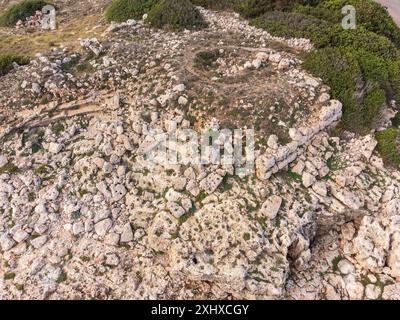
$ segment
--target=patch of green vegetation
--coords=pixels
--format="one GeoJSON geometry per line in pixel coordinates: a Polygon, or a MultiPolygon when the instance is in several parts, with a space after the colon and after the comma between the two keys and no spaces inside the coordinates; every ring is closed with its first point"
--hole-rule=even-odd
{"type": "Polygon", "coordinates": [[[217,10],[221,10],[232,9],[236,10],[239,8],[239,4],[243,1],[241,0],[191,0],[191,1],[194,5],[199,6],[210,9],[217,10]]]}
{"type": "Polygon", "coordinates": [[[29,64],[30,61],[29,58],[23,56],[10,54],[5,54],[7,55],[0,55],[0,77],[5,75],[9,72],[14,68],[13,63],[17,63],[19,65],[24,65],[29,64]]]}
{"type": "Polygon", "coordinates": [[[15,278],[16,274],[11,272],[12,273],[5,273],[4,276],[4,280],[13,280],[15,278]]]}
{"type": "Polygon", "coordinates": [[[35,14],[36,11],[42,11],[42,8],[48,4],[47,2],[39,0],[24,0],[12,5],[5,10],[0,16],[0,26],[5,27],[14,27],[19,20],[24,20],[29,17],[35,14]]]}
{"type": "Polygon", "coordinates": [[[323,1],[315,1],[316,6],[308,6],[300,5],[295,7],[295,11],[309,15],[311,15],[331,23],[337,23],[342,20],[343,16],[341,12],[342,8],[347,5],[351,5],[355,7],[357,14],[357,25],[365,28],[379,35],[385,36],[398,46],[400,45],[400,34],[395,23],[384,7],[374,1],[364,0],[327,0],[323,1]]]}
{"type": "Polygon", "coordinates": [[[179,234],[179,232],[175,232],[171,234],[171,239],[174,240],[178,238],[179,234]]]}
{"type": "Polygon", "coordinates": [[[249,233],[245,233],[243,234],[243,238],[245,241],[249,241],[251,239],[251,235],[249,233]]]}
{"type": "Polygon", "coordinates": [[[386,101],[395,99],[400,103],[400,31],[386,10],[379,4],[371,0],[323,0],[306,3],[299,1],[288,1],[292,4],[279,3],[279,7],[274,5],[274,1],[248,0],[247,3],[257,5],[254,9],[258,8],[256,13],[246,15],[255,18],[251,20],[252,24],[268,31],[274,35],[282,37],[301,37],[310,39],[318,50],[305,55],[304,66],[307,70],[323,79],[331,88],[332,97],[339,100],[344,104],[342,125],[344,129],[363,134],[368,132],[376,126],[386,101]],[[344,16],[340,10],[346,5],[353,5],[357,12],[357,29],[344,30],[341,23],[344,16]]]}
{"type": "Polygon", "coordinates": [[[252,18],[257,17],[267,12],[278,10],[289,10],[293,5],[295,1],[287,0],[243,0],[239,5],[237,9],[244,17],[248,18],[252,18]]]}
{"type": "Polygon", "coordinates": [[[18,291],[24,291],[24,285],[22,284],[16,284],[15,286],[18,291]]]}
{"type": "Polygon", "coordinates": [[[34,171],[37,175],[42,176],[49,174],[51,169],[53,169],[49,166],[44,164],[41,164],[41,165],[37,167],[34,171]]]}
{"type": "Polygon", "coordinates": [[[202,191],[196,196],[195,201],[198,203],[202,203],[203,200],[207,197],[207,193],[204,191],[202,191]]]}
{"type": "Polygon", "coordinates": [[[79,191],[80,198],[81,197],[82,197],[87,194],[89,193],[89,191],[85,189],[81,188],[79,191]]]}
{"type": "Polygon", "coordinates": [[[399,127],[400,125],[400,112],[397,112],[395,116],[392,120],[392,125],[395,127],[399,127]]]}
{"type": "Polygon", "coordinates": [[[191,212],[189,212],[185,214],[180,217],[179,217],[178,221],[179,225],[181,225],[186,222],[189,218],[193,216],[193,211],[191,212]]]}
{"type": "Polygon", "coordinates": [[[141,19],[144,14],[148,13],[151,9],[159,0],[114,0],[107,9],[105,14],[107,21],[112,22],[112,21],[117,22],[124,22],[130,19],[141,19]]]}
{"type": "Polygon", "coordinates": [[[293,172],[291,168],[289,168],[289,170],[287,172],[288,176],[293,180],[297,182],[302,182],[302,176],[294,172],[293,172]]]}
{"type": "Polygon", "coordinates": [[[53,124],[51,128],[51,130],[54,134],[58,135],[66,130],[65,129],[65,128],[63,124],[59,122],[54,124],[53,124]]]}
{"type": "Polygon", "coordinates": [[[81,214],[80,210],[76,211],[71,214],[71,219],[76,220],[80,219],[81,215],[81,214]]]}
{"type": "Polygon", "coordinates": [[[157,2],[148,13],[148,17],[146,21],[152,26],[156,28],[165,28],[171,30],[196,29],[204,28],[207,25],[199,11],[189,0],[162,0],[157,2]]]}
{"type": "Polygon", "coordinates": [[[59,276],[57,280],[56,279],[56,283],[60,284],[61,283],[65,282],[67,279],[67,274],[64,272],[62,272],[59,276]]]}
{"type": "Polygon", "coordinates": [[[17,173],[19,170],[19,168],[17,166],[10,162],[4,165],[4,166],[0,168],[0,174],[8,173],[9,174],[17,173]]]}
{"type": "Polygon", "coordinates": [[[394,128],[390,128],[380,132],[376,134],[376,138],[378,142],[377,150],[381,155],[385,163],[399,167],[400,165],[400,140],[399,129],[394,128]]]}
{"type": "Polygon", "coordinates": [[[28,200],[29,202],[33,202],[36,198],[36,194],[34,192],[30,192],[29,194],[28,192],[28,200]]]}
{"type": "Polygon", "coordinates": [[[229,177],[227,174],[223,179],[218,189],[221,192],[226,192],[232,189],[233,187],[233,186],[229,181],[229,177]]]}
{"type": "Polygon", "coordinates": [[[81,255],[80,260],[84,262],[88,262],[92,259],[90,257],[86,256],[82,256],[81,255]]]}
{"type": "Polygon", "coordinates": [[[335,257],[332,261],[332,268],[333,272],[339,272],[339,270],[338,265],[341,260],[343,260],[343,257],[339,256],[335,257]]]}

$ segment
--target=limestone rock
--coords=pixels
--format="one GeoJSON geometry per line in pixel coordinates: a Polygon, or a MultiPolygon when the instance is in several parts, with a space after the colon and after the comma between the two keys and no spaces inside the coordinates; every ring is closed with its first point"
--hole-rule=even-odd
{"type": "Polygon", "coordinates": [[[274,219],[278,213],[283,201],[281,197],[279,196],[274,195],[264,202],[260,211],[261,214],[269,219],[274,219]]]}
{"type": "Polygon", "coordinates": [[[110,219],[105,219],[95,224],[94,227],[96,234],[100,236],[105,236],[112,226],[112,220],[110,219]]]}

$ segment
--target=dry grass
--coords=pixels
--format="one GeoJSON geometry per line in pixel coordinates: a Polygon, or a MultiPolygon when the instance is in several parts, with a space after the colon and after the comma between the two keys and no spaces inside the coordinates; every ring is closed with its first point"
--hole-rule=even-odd
{"type": "Polygon", "coordinates": [[[106,26],[102,17],[98,15],[91,15],[72,20],[59,26],[57,30],[46,32],[37,31],[31,32],[28,31],[15,34],[11,34],[10,29],[4,28],[0,28],[0,54],[10,54],[16,52],[21,55],[33,56],[38,53],[43,53],[47,52],[53,48],[62,46],[67,47],[71,50],[76,51],[80,50],[79,38],[97,37],[99,40],[106,27],[106,26]]]}

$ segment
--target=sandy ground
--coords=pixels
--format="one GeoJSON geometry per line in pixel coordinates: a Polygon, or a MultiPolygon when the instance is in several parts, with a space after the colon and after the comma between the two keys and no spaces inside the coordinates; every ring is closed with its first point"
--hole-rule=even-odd
{"type": "Polygon", "coordinates": [[[400,26],[400,0],[375,0],[384,6],[388,8],[389,13],[390,13],[397,24],[398,25],[400,26]]]}

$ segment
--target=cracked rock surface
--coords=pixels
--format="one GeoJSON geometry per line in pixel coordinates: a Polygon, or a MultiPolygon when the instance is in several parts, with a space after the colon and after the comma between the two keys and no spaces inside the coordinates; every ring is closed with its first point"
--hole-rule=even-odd
{"type": "Polygon", "coordinates": [[[0,128],[0,299],[337,299],[400,299],[400,172],[385,167],[375,148],[377,142],[369,135],[362,137],[351,135],[344,141],[328,133],[341,119],[342,103],[330,99],[329,88],[301,68],[300,52],[313,49],[306,39],[279,39],[249,25],[233,13],[200,10],[210,26],[201,31],[176,33],[149,29],[141,20],[109,25],[106,40],[82,39],[82,52],[56,51],[41,55],[27,66],[20,66],[1,79],[0,109],[2,120],[0,128]],[[146,157],[157,145],[157,136],[177,129],[178,141],[185,141],[184,130],[190,128],[199,133],[206,129],[254,127],[256,141],[254,170],[247,176],[236,175],[233,166],[198,164],[176,144],[182,161],[178,164],[160,161],[149,162],[146,157]],[[63,66],[74,59],[89,60],[91,72],[75,73],[63,66]],[[10,88],[14,88],[13,97],[9,96],[10,88]]]}

